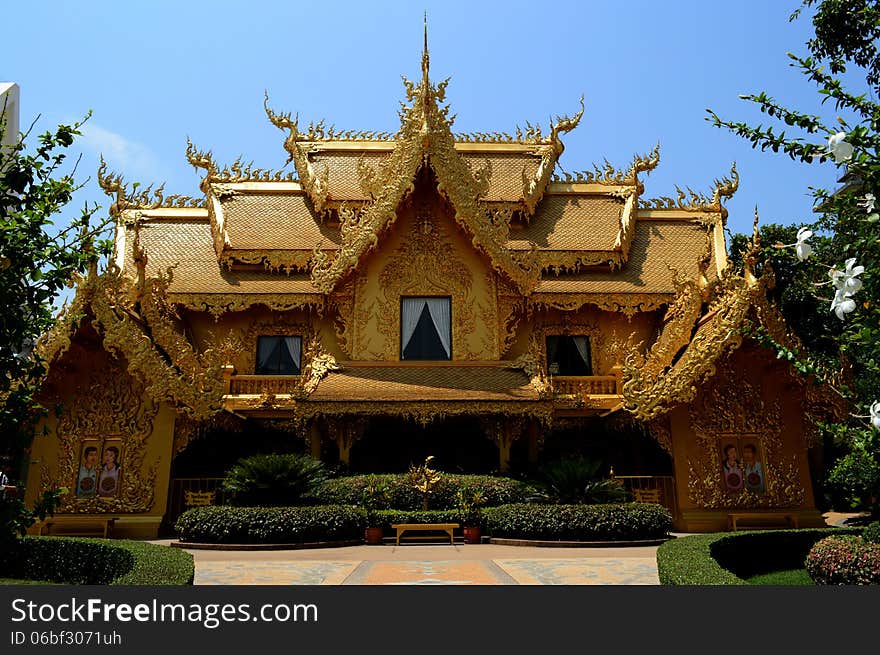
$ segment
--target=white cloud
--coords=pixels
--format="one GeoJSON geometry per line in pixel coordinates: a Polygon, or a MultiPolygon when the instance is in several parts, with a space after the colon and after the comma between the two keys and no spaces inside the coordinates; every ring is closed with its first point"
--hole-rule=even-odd
{"type": "Polygon", "coordinates": [[[148,146],[101,127],[91,120],[81,127],[82,137],[79,143],[87,150],[91,151],[96,155],[102,154],[110,170],[121,174],[130,181],[139,181],[145,184],[160,183],[167,179],[166,171],[158,155],[148,146]]]}

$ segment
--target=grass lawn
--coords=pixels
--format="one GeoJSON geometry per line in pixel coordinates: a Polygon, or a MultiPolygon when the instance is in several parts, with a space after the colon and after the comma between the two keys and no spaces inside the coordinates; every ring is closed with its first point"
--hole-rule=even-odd
{"type": "Polygon", "coordinates": [[[0,578],[0,585],[52,585],[57,583],[45,581],[23,579],[7,578],[0,578]]]}
{"type": "Polygon", "coordinates": [[[797,569],[782,570],[754,576],[747,579],[748,583],[754,585],[800,586],[812,586],[814,583],[805,569],[801,568],[797,569]]]}

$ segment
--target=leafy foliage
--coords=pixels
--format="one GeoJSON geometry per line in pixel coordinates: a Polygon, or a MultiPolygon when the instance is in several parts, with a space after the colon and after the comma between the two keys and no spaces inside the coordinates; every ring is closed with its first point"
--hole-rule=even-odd
{"type": "Polygon", "coordinates": [[[737,585],[748,584],[745,578],[774,571],[789,570],[802,567],[806,556],[812,546],[823,537],[833,534],[851,534],[855,531],[833,528],[761,531],[691,535],[667,541],[659,547],[657,552],[658,572],[661,584],[668,585],[737,585]]]}
{"type": "Polygon", "coordinates": [[[28,528],[32,526],[36,521],[45,519],[47,515],[51,515],[61,502],[60,497],[68,491],[65,489],[45,491],[36,501],[32,509],[28,509],[24,503],[18,496],[9,497],[0,492],[0,550],[9,548],[16,538],[24,536],[28,528]]]}
{"type": "MultiPolygon", "coordinates": [[[[76,274],[81,274],[102,255],[110,252],[110,241],[103,238],[110,219],[93,220],[97,207],[84,207],[75,217],[55,223],[56,218],[71,200],[78,186],[74,179],[77,166],[65,171],[66,152],[80,133],[81,121],[72,125],[61,125],[53,132],[46,132],[37,137],[38,145],[32,152],[27,145],[30,130],[11,148],[0,149],[0,399],[0,434],[4,435],[2,447],[9,459],[20,459],[33,438],[34,422],[41,415],[34,397],[46,369],[45,363],[32,352],[35,341],[55,323],[53,302],[76,274]]],[[[0,119],[0,139],[5,131],[5,123],[0,119]]]]}
{"type": "Polygon", "coordinates": [[[511,504],[484,510],[485,524],[492,537],[568,541],[624,541],[663,538],[672,527],[672,519],[667,509],[656,504],[622,503],[623,504],[578,505],[511,504]]]}
{"type": "Polygon", "coordinates": [[[806,560],[807,571],[816,583],[822,585],[880,585],[880,544],[868,542],[858,536],[832,536],[821,540],[811,549],[806,560]]]}
{"type": "Polygon", "coordinates": [[[175,529],[182,541],[198,543],[278,544],[335,541],[340,540],[362,540],[366,526],[366,514],[362,509],[354,506],[332,506],[293,507],[239,507],[217,506],[196,507],[183,513],[176,522],[175,529]]]}
{"type": "MultiPolygon", "coordinates": [[[[375,502],[378,509],[416,510],[422,507],[422,495],[410,485],[408,474],[375,474],[347,476],[327,480],[309,496],[319,504],[341,504],[362,505],[363,491],[371,484],[385,485],[385,493],[375,502]]],[[[454,509],[458,508],[457,495],[460,491],[466,494],[480,493],[484,500],[484,507],[527,501],[534,495],[534,490],[526,483],[509,478],[483,475],[444,474],[432,491],[432,505],[439,509],[454,509]]]]}
{"type": "Polygon", "coordinates": [[[880,522],[874,521],[868,525],[863,529],[862,536],[863,540],[870,543],[880,544],[880,522]]]}
{"type": "Polygon", "coordinates": [[[231,494],[231,502],[236,505],[259,506],[285,506],[298,504],[306,494],[315,490],[326,478],[326,470],[321,462],[306,455],[298,454],[259,454],[239,460],[229,471],[223,484],[224,489],[231,494]]]}
{"type": "MultiPolygon", "coordinates": [[[[815,256],[812,261],[796,262],[794,249],[764,250],[763,261],[779,271],[776,294],[785,317],[803,339],[808,352],[794,353],[764,337],[762,343],[773,346],[801,372],[823,380],[854,404],[851,419],[825,429],[830,437],[853,451],[839,462],[831,476],[832,485],[845,481],[850,496],[880,514],[880,494],[876,494],[876,470],[880,465],[880,425],[868,423],[880,383],[880,206],[874,206],[880,194],[880,104],[875,99],[880,91],[880,7],[874,0],[804,0],[802,8],[793,14],[792,20],[810,8],[815,35],[807,44],[811,56],[789,55],[792,65],[817,87],[819,105],[831,104],[840,114],[835,125],[825,125],[819,115],[785,108],[764,92],[741,96],[785,128],[725,120],[710,110],[708,120],[748,140],[756,148],[786,153],[794,160],[811,165],[836,165],[842,169],[845,186],[832,193],[822,189],[812,189],[819,217],[803,226],[819,236],[812,243],[815,256]],[[867,88],[853,92],[845,87],[838,75],[852,65],[862,68],[867,88]],[[849,259],[851,268],[864,267],[864,272],[851,289],[840,289],[841,273],[849,259]],[[828,372],[851,369],[850,380],[839,380],[828,372]],[[828,309],[838,309],[836,317],[828,309]]],[[[768,239],[769,244],[791,245],[794,239],[780,227],[771,225],[766,232],[778,232],[781,239],[768,239]]]]}
{"type": "Polygon", "coordinates": [[[542,468],[542,481],[547,499],[553,502],[567,504],[589,504],[622,502],[627,500],[627,493],[619,480],[600,478],[601,461],[582,458],[574,458],[556,461],[542,468]]]}
{"type": "Polygon", "coordinates": [[[51,537],[26,537],[13,544],[0,555],[0,576],[69,584],[110,585],[179,585],[192,584],[194,576],[194,563],[191,555],[181,550],[139,541],[51,537]]]}

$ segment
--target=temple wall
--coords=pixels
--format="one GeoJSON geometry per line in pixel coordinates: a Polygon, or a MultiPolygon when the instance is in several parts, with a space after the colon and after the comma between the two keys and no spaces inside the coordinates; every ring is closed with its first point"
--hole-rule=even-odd
{"type": "Polygon", "coordinates": [[[350,283],[353,303],[346,333],[347,348],[351,359],[396,361],[400,359],[400,297],[405,296],[452,296],[452,360],[494,360],[499,358],[496,277],[485,257],[478,253],[435,196],[434,202],[400,208],[400,217],[381,241],[377,251],[370,254],[361,265],[350,283]]]}
{"type": "Polygon", "coordinates": [[[783,363],[748,343],[718,366],[716,374],[700,387],[696,398],[689,405],[680,405],[668,414],[680,514],[675,527],[680,530],[701,532],[726,530],[730,512],[782,512],[795,514],[800,527],[820,527],[825,525],[820,513],[815,509],[807,453],[809,442],[803,419],[803,395],[783,363]],[[740,473],[735,472],[730,485],[726,483],[722,465],[726,449],[734,447],[740,473]],[[760,469],[746,467],[748,447],[753,447],[760,469]],[[756,472],[764,479],[753,478],[750,486],[747,481],[749,471],[756,472]]]}
{"type": "Polygon", "coordinates": [[[63,410],[59,418],[50,412],[33,443],[26,487],[26,503],[30,505],[45,490],[63,487],[69,489],[55,515],[111,515],[117,518],[112,532],[114,537],[155,538],[166,509],[176,412],[165,403],[155,403],[148,398],[143,383],[129,375],[123,362],[101,350],[80,348],[75,344],[53,371],[48,389],[49,395],[42,400],[50,407],[60,403],[63,410]],[[97,468],[101,467],[106,452],[115,448],[118,454],[118,475],[107,475],[117,484],[102,487],[103,478],[96,472],[94,479],[80,469],[87,458],[84,451],[91,446],[96,449],[97,468]],[[41,434],[44,426],[48,434],[41,434]]]}
{"type": "Polygon", "coordinates": [[[531,338],[535,337],[543,355],[545,347],[546,336],[559,334],[588,335],[590,339],[594,375],[610,375],[615,364],[625,356],[624,346],[631,335],[633,345],[651,344],[658,319],[656,312],[637,313],[629,318],[622,314],[602,310],[590,304],[573,312],[550,309],[535,313],[527,320],[523,319],[517,327],[515,339],[504,359],[515,359],[529,351],[531,338]]]}

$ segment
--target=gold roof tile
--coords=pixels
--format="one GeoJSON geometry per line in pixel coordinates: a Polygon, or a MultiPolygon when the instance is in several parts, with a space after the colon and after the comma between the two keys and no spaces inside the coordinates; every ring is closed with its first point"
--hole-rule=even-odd
{"type": "MultiPolygon", "coordinates": [[[[676,220],[672,221],[651,220],[637,222],[628,260],[621,270],[588,272],[569,275],[545,277],[538,283],[535,292],[540,293],[675,293],[671,268],[692,279],[698,275],[698,260],[706,251],[706,227],[698,222],[676,220]]],[[[714,258],[707,273],[711,281],[715,273],[714,258]]]]}
{"type": "Polygon", "coordinates": [[[533,401],[539,399],[537,391],[531,386],[527,377],[522,371],[494,366],[456,366],[452,365],[396,366],[347,366],[343,363],[343,369],[329,373],[309,397],[309,401],[410,401],[423,400],[446,401],[533,401]]]}
{"type": "MultiPolygon", "coordinates": [[[[286,294],[319,293],[311,284],[308,274],[294,275],[274,274],[267,271],[227,271],[220,268],[213,246],[210,225],[207,220],[177,220],[163,219],[154,222],[146,221],[140,226],[139,235],[140,245],[147,255],[147,275],[153,276],[163,273],[170,267],[174,266],[172,283],[168,291],[172,294],[286,294]]],[[[136,274],[130,246],[126,251],[125,268],[129,275],[136,274]]],[[[133,229],[129,227],[126,241],[130,244],[134,238],[133,229]]]]}
{"type": "Polygon", "coordinates": [[[243,249],[313,250],[320,242],[322,249],[333,250],[338,249],[341,240],[339,230],[323,224],[312,210],[304,194],[269,194],[238,193],[221,201],[224,223],[231,250],[243,249]]]}
{"type": "Polygon", "coordinates": [[[530,241],[536,243],[540,249],[564,251],[573,250],[609,251],[613,249],[620,230],[620,220],[624,207],[624,201],[608,195],[567,195],[547,194],[540,202],[528,226],[520,230],[512,230],[506,247],[516,250],[526,250],[530,248],[530,241]]]}

